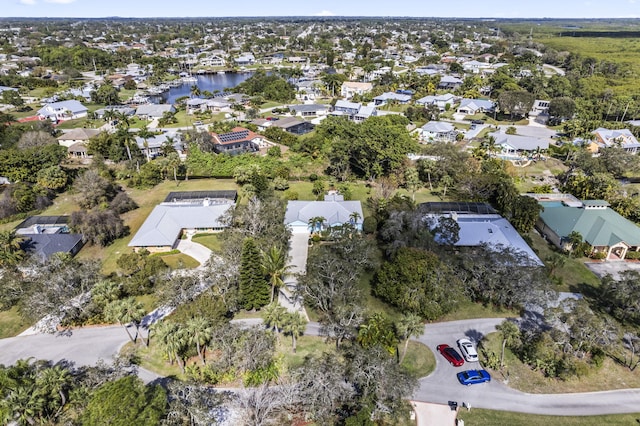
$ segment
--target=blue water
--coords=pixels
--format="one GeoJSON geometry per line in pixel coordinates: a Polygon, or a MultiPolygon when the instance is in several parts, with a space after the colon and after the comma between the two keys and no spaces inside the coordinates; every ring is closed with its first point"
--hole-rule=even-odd
{"type": "Polygon", "coordinates": [[[160,95],[152,98],[153,101],[163,103],[174,103],[176,99],[185,96],[190,96],[192,85],[197,85],[201,92],[208,91],[212,93],[217,90],[221,92],[236,86],[252,76],[252,73],[245,73],[208,74],[194,76],[198,79],[198,83],[186,83],[180,86],[170,88],[170,90],[160,95]]]}

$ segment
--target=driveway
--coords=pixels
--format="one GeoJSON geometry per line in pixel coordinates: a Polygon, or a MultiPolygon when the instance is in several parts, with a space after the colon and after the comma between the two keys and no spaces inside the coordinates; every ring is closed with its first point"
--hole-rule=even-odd
{"type": "Polygon", "coordinates": [[[468,403],[473,407],[535,414],[556,415],[591,415],[621,413],[635,413],[640,411],[640,389],[631,389],[601,392],[566,394],[528,394],[510,388],[497,377],[493,377],[490,383],[462,387],[458,382],[455,374],[465,369],[480,368],[479,363],[466,363],[461,367],[452,367],[436,350],[437,345],[443,343],[456,347],[456,340],[466,336],[476,340],[489,333],[495,331],[495,326],[503,321],[502,317],[431,324],[425,325],[425,334],[418,339],[432,350],[436,357],[436,369],[431,375],[419,380],[419,387],[413,396],[412,400],[446,405],[450,401],[456,401],[461,407],[463,402],[468,403]]]}
{"type": "Polygon", "coordinates": [[[209,249],[202,245],[194,242],[189,238],[185,239],[180,239],[176,248],[181,252],[193,258],[199,262],[201,269],[207,263],[212,253],[209,249]]]}
{"type": "Polygon", "coordinates": [[[297,300],[294,294],[297,287],[297,274],[304,274],[306,271],[306,265],[308,254],[308,248],[309,232],[292,233],[289,242],[289,250],[288,254],[289,258],[290,273],[284,279],[284,285],[280,290],[278,297],[278,303],[285,307],[289,312],[300,312],[309,322],[309,318],[301,300],[297,300]]]}
{"type": "Polygon", "coordinates": [[[614,261],[607,262],[585,262],[585,265],[596,275],[602,279],[606,274],[611,275],[614,279],[619,280],[621,272],[633,270],[640,272],[640,263],[636,262],[614,261]]]}

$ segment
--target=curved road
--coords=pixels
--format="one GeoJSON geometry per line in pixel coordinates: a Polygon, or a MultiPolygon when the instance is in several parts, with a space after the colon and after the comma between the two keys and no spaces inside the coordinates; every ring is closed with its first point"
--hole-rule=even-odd
{"type": "Polygon", "coordinates": [[[492,318],[429,324],[425,326],[425,333],[418,340],[429,347],[436,355],[436,369],[431,375],[419,380],[419,387],[412,399],[416,401],[446,404],[450,401],[456,401],[460,405],[464,402],[470,403],[471,407],[536,414],[555,415],[570,415],[574,416],[627,413],[640,413],[640,389],[632,389],[598,392],[566,394],[528,394],[509,388],[495,377],[490,383],[462,387],[457,380],[456,373],[467,369],[480,368],[479,363],[466,363],[461,367],[453,367],[437,352],[436,345],[444,343],[456,348],[456,340],[465,336],[479,341],[482,336],[495,331],[495,326],[501,323],[505,318],[492,318]]]}
{"type": "MultiPolygon", "coordinates": [[[[472,407],[537,414],[558,415],[590,415],[624,413],[635,413],[640,411],[640,389],[634,389],[572,394],[528,394],[511,389],[496,379],[489,383],[464,387],[457,382],[456,373],[472,366],[451,367],[436,350],[437,344],[446,343],[455,348],[457,339],[466,336],[478,340],[484,335],[494,331],[503,318],[491,318],[429,324],[425,326],[425,333],[417,340],[428,346],[436,356],[436,369],[430,376],[420,379],[419,386],[412,399],[416,401],[446,404],[451,401],[470,403],[472,407]]],[[[56,361],[66,359],[78,365],[94,365],[101,359],[109,362],[112,358],[128,340],[125,330],[118,326],[91,327],[72,330],[68,333],[40,334],[0,339],[0,364],[10,365],[18,360],[31,357],[56,361]]],[[[147,382],[158,378],[154,373],[139,368],[138,375],[147,382]]],[[[319,335],[320,329],[318,323],[308,323],[307,334],[319,335]]],[[[259,324],[260,319],[238,321],[248,325],[259,324]]]]}

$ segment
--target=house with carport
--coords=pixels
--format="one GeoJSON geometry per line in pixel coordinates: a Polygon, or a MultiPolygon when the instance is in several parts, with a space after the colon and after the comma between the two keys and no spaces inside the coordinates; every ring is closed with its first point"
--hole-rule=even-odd
{"type": "Polygon", "coordinates": [[[600,252],[605,260],[616,260],[625,259],[629,252],[640,252],[640,228],[634,223],[625,218],[609,207],[608,202],[601,200],[579,200],[568,194],[525,194],[536,199],[544,209],[540,214],[536,226],[540,233],[549,241],[562,250],[570,249],[569,235],[575,232],[579,233],[585,242],[592,246],[592,256],[600,252]]]}

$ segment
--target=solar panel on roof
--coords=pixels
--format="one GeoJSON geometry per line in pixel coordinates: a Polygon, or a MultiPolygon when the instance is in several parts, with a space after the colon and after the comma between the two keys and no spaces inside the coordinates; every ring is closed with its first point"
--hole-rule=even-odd
{"type": "Polygon", "coordinates": [[[222,143],[238,140],[246,139],[249,135],[249,131],[248,130],[244,130],[242,131],[234,132],[217,135],[222,143]]]}

